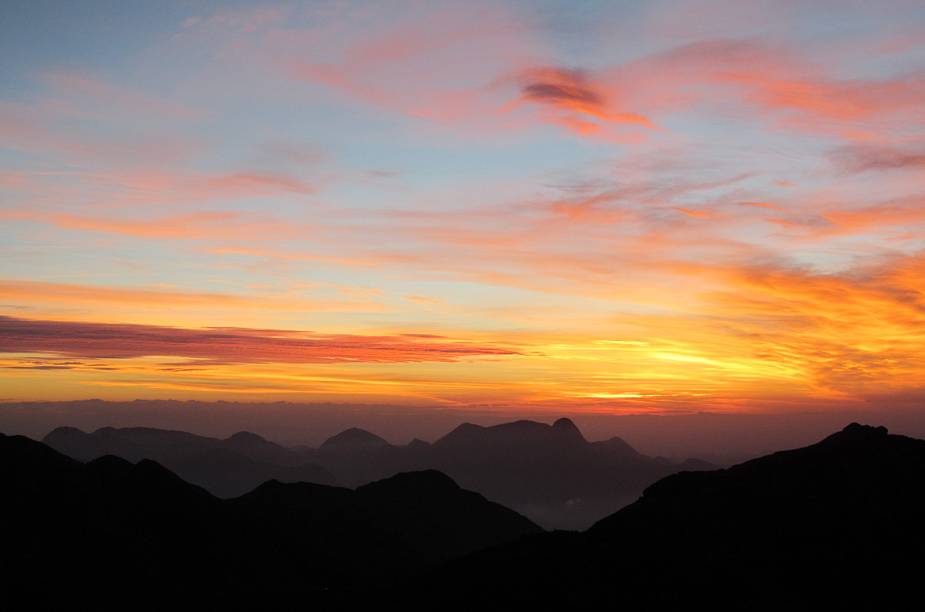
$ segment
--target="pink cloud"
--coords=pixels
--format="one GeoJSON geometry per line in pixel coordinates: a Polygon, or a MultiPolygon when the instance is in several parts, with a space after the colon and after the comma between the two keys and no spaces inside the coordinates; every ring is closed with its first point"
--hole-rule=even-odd
{"type": "Polygon", "coordinates": [[[183,239],[198,240],[221,239],[253,239],[272,236],[276,238],[304,235],[309,230],[300,224],[256,218],[228,211],[204,212],[148,219],[107,218],[61,213],[36,213],[21,211],[0,214],[0,218],[45,222],[65,229],[108,233],[155,239],[183,239]]]}
{"type": "Polygon", "coordinates": [[[756,39],[725,40],[717,39],[688,44],[613,69],[608,77],[631,97],[637,106],[644,109],[685,110],[704,104],[733,103],[745,114],[776,121],[781,126],[828,134],[851,140],[881,138],[907,126],[904,121],[922,119],[925,115],[925,78],[918,73],[882,78],[837,78],[799,49],[756,39]]]}

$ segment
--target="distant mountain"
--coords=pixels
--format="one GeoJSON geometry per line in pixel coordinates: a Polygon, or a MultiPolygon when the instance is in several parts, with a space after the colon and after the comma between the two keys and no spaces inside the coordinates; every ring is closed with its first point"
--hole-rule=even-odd
{"type": "Polygon", "coordinates": [[[295,597],[334,608],[340,597],[415,574],[439,562],[542,531],[523,516],[458,487],[451,479],[437,472],[404,473],[354,490],[309,483],[287,484],[270,480],[244,496],[222,501],[149,459],[134,463],[108,455],[83,464],[29,438],[0,435],[0,519],[5,528],[3,566],[0,570],[0,605],[28,601],[32,607],[59,605],[81,607],[130,602],[133,608],[158,607],[166,602],[201,605],[261,606],[269,602],[293,602],[295,597]]]}
{"type": "Polygon", "coordinates": [[[584,534],[548,533],[478,553],[445,566],[410,587],[421,601],[464,583],[467,589],[456,591],[449,609],[597,606],[676,609],[694,607],[752,609],[778,609],[814,605],[822,609],[844,606],[887,609],[909,596],[919,597],[925,534],[925,441],[888,434],[885,428],[854,424],[812,446],[773,454],[722,470],[677,473],[647,488],[639,500],[597,523],[584,534]]]}
{"type": "Polygon", "coordinates": [[[559,528],[583,528],[636,498],[646,486],[679,469],[670,462],[641,455],[619,438],[593,443],[588,442],[570,419],[559,419],[551,425],[525,420],[488,427],[464,423],[433,444],[428,459],[433,467],[447,473],[460,483],[521,512],[542,524],[559,528]]]}
{"type": "Polygon", "coordinates": [[[186,432],[144,428],[102,428],[92,433],[87,433],[71,427],[61,427],[50,432],[42,442],[71,457],[84,461],[107,455],[113,455],[135,462],[145,459],[151,459],[163,464],[188,481],[201,486],[219,497],[233,497],[246,493],[267,480],[274,479],[286,482],[308,481],[323,484],[334,484],[335,478],[329,471],[310,460],[313,453],[292,451],[250,432],[239,432],[224,440],[191,434],[186,432]]]}
{"type": "Polygon", "coordinates": [[[641,455],[619,437],[600,442],[588,442],[571,420],[564,418],[549,424],[523,420],[486,427],[465,422],[432,444],[416,440],[405,446],[395,446],[364,430],[352,429],[331,438],[322,445],[314,460],[336,475],[339,482],[357,485],[401,471],[435,469],[447,474],[463,486],[514,509],[547,528],[582,529],[638,497],[646,486],[664,476],[683,469],[707,469],[715,466],[699,461],[683,464],[641,455]]]}
{"type": "Polygon", "coordinates": [[[589,443],[571,420],[563,418],[549,424],[523,420],[487,427],[465,423],[431,444],[416,439],[406,446],[393,445],[373,433],[355,427],[327,439],[318,449],[287,449],[244,431],[224,440],[171,431],[143,428],[103,428],[89,435],[73,428],[59,428],[47,435],[44,441],[64,454],[84,460],[110,453],[134,461],[146,458],[157,460],[187,479],[224,498],[240,495],[268,479],[357,486],[402,472],[435,469],[445,473],[465,487],[517,511],[548,528],[582,529],[637,498],[646,486],[678,470],[710,469],[711,465],[694,459],[681,464],[640,454],[621,438],[589,443]]]}
{"type": "Polygon", "coordinates": [[[107,454],[113,454],[132,461],[148,458],[163,462],[186,458],[203,452],[219,449],[231,451],[247,458],[266,463],[281,465],[297,465],[305,462],[305,456],[249,432],[239,432],[224,440],[178,431],[139,427],[127,428],[103,427],[89,434],[72,427],[60,427],[48,433],[42,441],[60,452],[80,460],[86,460],[107,454]]]}
{"type": "Polygon", "coordinates": [[[329,471],[313,462],[295,466],[274,464],[252,459],[240,453],[223,448],[217,448],[180,459],[168,460],[168,466],[187,481],[200,485],[219,497],[228,498],[242,495],[269,480],[276,480],[287,483],[308,482],[323,484],[332,484],[335,479],[329,471]]]}
{"type": "Polygon", "coordinates": [[[321,446],[319,450],[324,452],[337,453],[352,452],[350,453],[375,451],[391,447],[391,446],[386,440],[367,431],[359,428],[350,428],[326,440],[321,446]]]}

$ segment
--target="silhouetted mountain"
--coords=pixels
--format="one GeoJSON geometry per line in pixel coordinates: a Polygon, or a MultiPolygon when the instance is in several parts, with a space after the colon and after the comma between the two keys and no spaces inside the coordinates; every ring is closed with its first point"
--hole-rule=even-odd
{"type": "Polygon", "coordinates": [[[220,442],[222,448],[234,451],[248,458],[265,463],[280,465],[293,465],[305,462],[303,458],[291,450],[269,441],[254,433],[241,431],[220,442]]]}
{"type": "Polygon", "coordinates": [[[888,434],[885,428],[854,424],[812,446],[780,452],[722,470],[677,473],[647,488],[641,498],[581,534],[555,533],[543,534],[475,554],[445,566],[410,588],[424,601],[459,585],[448,607],[457,609],[589,606],[680,608],[699,606],[743,609],[849,605],[881,610],[905,596],[919,595],[922,547],[925,542],[925,441],[888,434]]]}
{"type": "Polygon", "coordinates": [[[177,431],[141,427],[121,428],[103,427],[92,433],[87,433],[72,427],[59,427],[44,437],[43,442],[65,454],[79,460],[86,460],[107,454],[113,454],[134,462],[146,458],[164,462],[182,459],[216,449],[229,450],[247,458],[262,462],[280,465],[297,465],[305,462],[305,456],[249,432],[239,432],[224,440],[177,431]]]}
{"type": "Polygon", "coordinates": [[[270,481],[241,497],[222,501],[149,459],[134,463],[109,455],[82,464],[26,437],[0,435],[0,520],[5,527],[3,566],[0,570],[0,605],[28,601],[33,608],[60,604],[78,608],[130,602],[132,607],[156,607],[168,601],[202,605],[233,604],[255,606],[305,597],[308,601],[333,603],[345,594],[406,577],[439,562],[541,530],[523,516],[458,487],[450,478],[436,472],[406,473],[353,490],[316,484],[270,481]]]}
{"type": "Polygon", "coordinates": [[[319,450],[327,452],[365,452],[383,449],[391,446],[386,440],[367,431],[359,428],[350,428],[328,439],[320,446],[319,450]]]}
{"type": "Polygon", "coordinates": [[[431,446],[428,442],[421,440],[417,438],[413,438],[408,445],[408,449],[412,451],[423,451],[427,449],[431,446]]]}
{"type": "Polygon", "coordinates": [[[202,586],[201,574],[220,560],[215,547],[205,543],[203,535],[212,527],[209,519],[216,513],[218,501],[204,490],[184,482],[151,460],[134,464],[109,455],[84,464],[60,454],[43,444],[18,436],[0,436],[0,522],[5,526],[3,566],[0,570],[0,608],[13,609],[24,606],[35,608],[74,599],[70,606],[83,607],[107,599],[113,592],[131,592],[131,585],[140,590],[156,585],[158,596],[165,598],[199,592],[204,598],[214,585],[202,586]],[[78,594],[88,590],[92,595],[77,605],[78,594]]]}
{"type": "Polygon", "coordinates": [[[562,418],[551,425],[525,420],[486,427],[465,423],[434,443],[426,456],[429,466],[445,472],[464,487],[475,490],[498,502],[515,509],[543,525],[560,528],[584,528],[616,509],[634,500],[646,486],[679,469],[674,463],[641,455],[620,438],[589,444],[571,420],[562,418]]]}
{"type": "MultiPolygon", "coordinates": [[[[514,509],[546,527],[578,529],[590,526],[593,522],[635,499],[645,487],[658,479],[681,469],[677,463],[641,455],[620,438],[590,444],[571,420],[563,418],[550,425],[533,421],[523,420],[487,427],[464,423],[430,445],[417,439],[405,446],[395,446],[364,430],[350,429],[326,441],[313,459],[332,472],[340,483],[358,485],[403,471],[435,469],[447,474],[464,487],[514,509]]],[[[692,463],[688,469],[700,467],[692,463]]]]}
{"type": "Polygon", "coordinates": [[[255,460],[233,451],[222,448],[217,448],[184,458],[170,461],[169,466],[187,481],[200,485],[219,497],[228,498],[240,496],[270,479],[288,483],[309,482],[324,484],[334,483],[334,478],[328,470],[314,463],[307,463],[299,466],[279,465],[255,460]]]}
{"type": "Polygon", "coordinates": [[[196,435],[185,432],[143,428],[102,428],[92,433],[85,433],[72,427],[60,427],[51,432],[42,440],[53,448],[73,458],[84,461],[107,455],[115,455],[133,462],[150,459],[160,462],[188,481],[201,486],[220,497],[232,497],[240,495],[271,479],[287,482],[308,481],[331,485],[335,479],[328,470],[308,460],[314,454],[310,452],[295,452],[249,432],[239,432],[224,440],[196,435]]]}
{"type": "Polygon", "coordinates": [[[227,502],[240,524],[234,531],[256,538],[249,546],[258,547],[261,542],[274,542],[284,551],[283,555],[253,560],[265,571],[297,588],[307,573],[325,576],[324,583],[327,587],[355,588],[408,572],[541,530],[527,519],[474,493],[461,489],[445,475],[431,471],[400,474],[353,490],[305,483],[284,484],[274,481],[267,482],[248,494],[227,502]],[[319,558],[319,550],[326,552],[326,558],[319,558]]]}
{"type": "Polygon", "coordinates": [[[354,487],[402,472],[435,469],[447,474],[462,486],[514,509],[546,527],[581,529],[637,498],[646,486],[680,469],[709,469],[705,462],[676,463],[642,455],[620,438],[588,443],[572,421],[563,417],[551,425],[525,420],[485,427],[466,422],[432,444],[416,440],[405,446],[392,445],[379,436],[359,428],[350,428],[326,440],[318,449],[287,449],[245,431],[224,440],[177,432],[144,428],[102,429],[89,435],[72,428],[58,428],[44,438],[54,448],[83,461],[108,453],[136,461],[145,457],[157,460],[187,479],[224,498],[246,493],[264,481],[335,483],[354,487]]]}
{"type": "MultiPolygon", "coordinates": [[[[461,488],[450,478],[436,471],[404,473],[353,490],[316,484],[270,481],[241,497],[221,501],[148,459],[135,464],[109,455],[83,464],[27,438],[0,436],[0,520],[6,527],[0,579],[0,606],[25,595],[34,607],[50,604],[84,607],[131,600],[133,607],[154,607],[181,600],[185,605],[267,607],[306,601],[326,609],[401,606],[406,609],[505,609],[582,607],[779,609],[805,606],[893,609],[905,598],[918,596],[925,531],[925,441],[889,434],[885,429],[854,424],[812,446],[772,454],[722,470],[675,473],[647,488],[640,499],[582,532],[542,532],[526,518],[461,488]]],[[[554,426],[514,425],[500,429],[467,427],[453,437],[464,448],[482,436],[524,440],[555,436],[554,426]]]]}

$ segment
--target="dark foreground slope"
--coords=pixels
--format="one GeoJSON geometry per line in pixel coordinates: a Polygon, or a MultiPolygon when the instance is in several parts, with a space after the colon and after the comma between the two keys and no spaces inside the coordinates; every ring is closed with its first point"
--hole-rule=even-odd
{"type": "Polygon", "coordinates": [[[747,609],[792,606],[809,603],[829,609],[836,605],[866,605],[877,610],[909,593],[919,600],[921,577],[925,568],[925,441],[888,434],[885,429],[854,424],[812,446],[770,455],[723,470],[679,473],[650,486],[639,500],[581,534],[553,533],[539,535],[453,562],[409,588],[427,599],[455,588],[451,607],[458,609],[490,609],[605,605],[639,609],[655,607],[686,608],[697,606],[747,609]]]}
{"type": "Polygon", "coordinates": [[[13,609],[11,605],[38,607],[50,604],[81,608],[122,603],[126,608],[153,607],[168,601],[185,605],[249,605],[257,608],[293,601],[336,606],[347,593],[355,593],[412,576],[426,568],[473,551],[541,531],[537,526],[518,514],[461,488],[438,472],[407,473],[354,490],[314,484],[267,482],[248,494],[232,500],[221,500],[148,459],[135,464],[109,455],[83,464],[25,437],[0,435],[0,522],[3,526],[3,554],[0,563],[0,608],[13,609]]]}

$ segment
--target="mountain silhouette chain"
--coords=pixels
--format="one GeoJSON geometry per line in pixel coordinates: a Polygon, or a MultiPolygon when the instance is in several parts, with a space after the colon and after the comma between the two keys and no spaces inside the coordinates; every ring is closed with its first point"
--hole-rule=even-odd
{"type": "Polygon", "coordinates": [[[287,482],[304,482],[355,487],[402,472],[434,469],[447,474],[463,487],[520,512],[544,528],[583,529],[639,497],[645,487],[674,472],[716,467],[693,458],[680,463],[640,454],[621,438],[589,443],[570,419],[562,418],[551,424],[523,420],[487,427],[464,423],[432,444],[417,439],[406,445],[394,445],[368,431],[353,427],[330,438],[317,448],[286,448],[245,431],[223,440],[174,431],[145,428],[103,428],[89,434],[70,427],[57,428],[43,439],[46,444],[67,455],[85,462],[109,454],[135,462],[145,459],[155,460],[189,481],[222,498],[238,497],[271,479],[287,482]]]}
{"type": "MultiPolygon", "coordinates": [[[[55,607],[109,607],[157,608],[178,603],[202,607],[265,608],[305,602],[331,610],[400,605],[405,608],[499,609],[593,605],[675,608],[697,605],[766,609],[797,605],[865,605],[881,608],[917,592],[925,533],[925,441],[887,433],[885,428],[853,424],[813,445],[766,456],[727,468],[673,473],[648,486],[637,500],[581,531],[546,531],[523,515],[464,487],[439,470],[404,471],[354,488],[270,479],[241,495],[223,499],[184,479],[151,458],[129,459],[107,454],[83,461],[62,454],[51,445],[80,456],[118,443],[126,456],[183,447],[222,466],[281,466],[329,476],[328,461],[306,464],[304,455],[247,433],[220,440],[157,430],[54,430],[43,443],[20,436],[0,436],[0,484],[4,492],[0,515],[5,527],[0,602],[7,609],[55,607]]],[[[394,447],[361,430],[344,432],[312,452],[313,457],[401,452],[486,449],[478,460],[505,461],[542,439],[551,458],[567,448],[619,447],[628,458],[632,449],[615,442],[588,444],[569,421],[548,426],[523,421],[494,427],[461,426],[437,442],[394,447]],[[515,445],[503,454],[498,439],[515,445]]]]}

